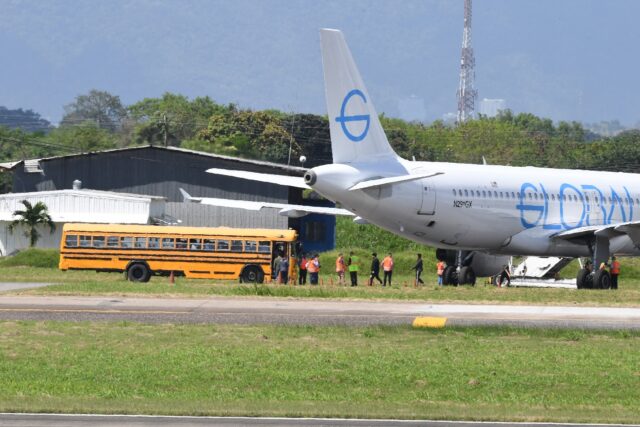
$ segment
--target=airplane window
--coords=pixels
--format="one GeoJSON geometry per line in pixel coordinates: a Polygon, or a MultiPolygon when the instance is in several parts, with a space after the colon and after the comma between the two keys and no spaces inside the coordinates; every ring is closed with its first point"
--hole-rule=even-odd
{"type": "Polygon", "coordinates": [[[497,198],[498,198],[498,194],[497,191],[494,191],[494,197],[497,198]]]}
{"type": "Polygon", "coordinates": [[[555,196],[553,193],[551,196],[551,200],[554,201],[555,201],[555,196]]]}
{"type": "Polygon", "coordinates": [[[486,192],[484,189],[482,192],[482,196],[485,197],[486,197],[486,192]]]}
{"type": "Polygon", "coordinates": [[[504,198],[504,196],[503,192],[500,192],[500,198],[504,198]]]}
{"type": "Polygon", "coordinates": [[[536,192],[534,195],[534,199],[537,200],[538,199],[538,195],[536,192]]]}
{"type": "Polygon", "coordinates": [[[462,194],[462,190],[459,189],[458,192],[458,194],[461,198],[462,194]]]}
{"type": "Polygon", "coordinates": [[[487,192],[487,197],[490,198],[492,197],[492,192],[490,191],[487,192]]]}
{"type": "Polygon", "coordinates": [[[453,189],[453,194],[455,198],[456,195],[456,191],[457,190],[453,189]]]}
{"type": "Polygon", "coordinates": [[[547,201],[549,198],[548,194],[545,193],[544,196],[544,197],[547,201]]]}
{"type": "Polygon", "coordinates": [[[615,198],[612,202],[612,199],[609,195],[608,199],[609,203],[611,203],[615,202],[615,198]]]}
{"type": "Polygon", "coordinates": [[[530,193],[528,194],[529,198],[530,199],[534,198],[533,197],[532,193],[530,193]]]}
{"type": "Polygon", "coordinates": [[[520,192],[517,192],[517,197],[520,198],[521,196],[520,192]]]}
{"type": "Polygon", "coordinates": [[[640,204],[640,201],[637,197],[636,200],[636,204],[640,204]]]}
{"type": "Polygon", "coordinates": [[[464,190],[464,195],[467,196],[468,196],[468,190],[464,190]]]}
{"type": "MultiPolygon", "coordinates": [[[[515,198],[515,194],[513,191],[511,194],[512,198],[516,199],[515,198]]],[[[518,196],[519,198],[519,194],[518,192],[518,196]]]]}
{"type": "Polygon", "coordinates": [[[588,203],[589,201],[589,197],[585,195],[585,199],[588,203]]]}

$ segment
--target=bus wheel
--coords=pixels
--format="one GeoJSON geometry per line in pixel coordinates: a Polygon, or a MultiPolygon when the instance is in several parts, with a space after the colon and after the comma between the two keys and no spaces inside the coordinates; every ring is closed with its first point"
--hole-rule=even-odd
{"type": "Polygon", "coordinates": [[[127,277],[129,281],[136,282],[148,282],[150,278],[150,270],[145,264],[141,263],[135,263],[130,265],[127,271],[127,277]]]}
{"type": "Polygon", "coordinates": [[[251,266],[246,266],[241,274],[241,281],[244,283],[263,283],[264,277],[264,273],[260,268],[256,266],[250,265],[251,266]]]}

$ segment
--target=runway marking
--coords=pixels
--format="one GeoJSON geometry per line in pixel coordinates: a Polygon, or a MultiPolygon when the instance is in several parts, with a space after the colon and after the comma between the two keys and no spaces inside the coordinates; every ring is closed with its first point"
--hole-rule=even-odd
{"type": "Polygon", "coordinates": [[[413,321],[412,326],[415,328],[444,328],[447,321],[447,317],[431,317],[417,316],[413,321]]]}
{"type": "Polygon", "coordinates": [[[131,310],[118,310],[110,309],[112,310],[89,309],[52,309],[8,308],[0,308],[0,312],[24,312],[47,313],[55,312],[56,313],[89,313],[94,314],[98,313],[115,314],[189,314],[192,312],[186,311],[175,311],[131,310]]]}

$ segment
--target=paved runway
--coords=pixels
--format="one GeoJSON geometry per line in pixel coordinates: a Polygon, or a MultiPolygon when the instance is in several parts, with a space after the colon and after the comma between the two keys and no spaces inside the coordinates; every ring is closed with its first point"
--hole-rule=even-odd
{"type": "MultiPolygon", "coordinates": [[[[86,415],[25,414],[0,414],[0,426],[25,427],[65,427],[69,426],[82,427],[97,427],[130,426],[140,427],[163,426],[195,427],[204,426],[221,426],[228,427],[251,426],[319,426],[324,427],[345,426],[362,427],[367,426],[380,427],[384,426],[397,427],[419,426],[424,427],[505,427],[509,426],[528,427],[573,427],[582,425],[591,426],[623,427],[622,425],[608,424],[569,424],[533,423],[475,422],[439,421],[417,420],[376,420],[309,418],[263,418],[241,417],[164,417],[160,416],[86,415]]],[[[625,424],[624,427],[634,427],[625,424]]]]}
{"type": "Polygon", "coordinates": [[[612,329],[640,329],[640,308],[569,307],[547,306],[481,305],[433,304],[414,302],[345,301],[263,298],[235,298],[215,297],[203,299],[186,299],[36,296],[0,296],[0,319],[13,320],[113,321],[134,321],[156,323],[225,323],[254,324],[329,325],[394,325],[411,324],[418,317],[430,317],[441,319],[445,326],[502,325],[536,327],[601,328],[612,329]]]}

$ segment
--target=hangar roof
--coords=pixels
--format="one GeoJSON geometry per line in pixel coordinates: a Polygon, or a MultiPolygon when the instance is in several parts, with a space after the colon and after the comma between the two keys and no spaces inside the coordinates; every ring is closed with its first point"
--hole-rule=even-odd
{"type": "Polygon", "coordinates": [[[75,157],[94,156],[106,153],[123,152],[150,149],[171,151],[218,159],[244,164],[249,164],[258,165],[278,170],[282,173],[285,173],[296,176],[303,176],[306,170],[305,168],[280,164],[271,162],[239,158],[211,153],[191,150],[177,147],[163,147],[147,145],[130,147],[79,153],[35,159],[29,159],[0,163],[0,169],[11,170],[25,163],[36,162],[43,162],[60,159],[75,157]]]}

